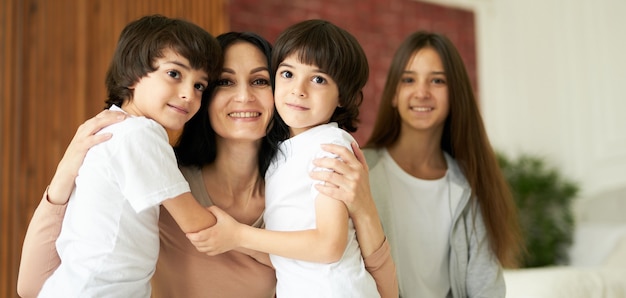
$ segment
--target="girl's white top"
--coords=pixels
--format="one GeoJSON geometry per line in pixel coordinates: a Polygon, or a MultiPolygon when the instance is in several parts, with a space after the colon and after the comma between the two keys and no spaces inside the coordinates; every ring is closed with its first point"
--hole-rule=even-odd
{"type": "Polygon", "coordinates": [[[449,239],[454,213],[460,200],[460,196],[451,196],[448,171],[443,178],[432,180],[425,180],[414,177],[403,170],[393,159],[386,150],[383,150],[380,162],[370,170],[371,188],[376,188],[376,181],[387,178],[390,192],[386,198],[378,198],[385,200],[390,213],[394,215],[385,222],[385,233],[390,244],[393,259],[396,260],[397,274],[400,290],[400,294],[404,297],[445,297],[450,290],[449,265],[450,243],[449,239]]]}

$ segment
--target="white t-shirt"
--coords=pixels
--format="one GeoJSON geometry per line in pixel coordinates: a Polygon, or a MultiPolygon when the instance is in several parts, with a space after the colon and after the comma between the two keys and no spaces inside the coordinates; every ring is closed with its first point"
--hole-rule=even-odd
{"type": "Polygon", "coordinates": [[[450,231],[455,209],[459,202],[459,197],[453,198],[450,194],[449,172],[443,178],[432,180],[425,180],[414,177],[404,171],[393,159],[385,149],[381,159],[370,171],[371,188],[377,187],[375,181],[387,180],[390,192],[385,198],[374,198],[378,200],[385,200],[390,216],[383,219],[383,224],[387,238],[390,244],[393,259],[395,260],[401,297],[445,297],[450,289],[449,271],[450,231]]]}
{"type": "MultiPolygon", "coordinates": [[[[315,202],[318,192],[314,187],[315,181],[309,177],[309,172],[315,169],[311,163],[315,158],[331,155],[321,149],[320,144],[332,143],[351,148],[350,143],[354,140],[350,134],[338,128],[336,122],[312,128],[283,142],[277,155],[273,160],[266,175],[266,207],[263,215],[267,230],[292,231],[316,228],[315,215],[315,202]]],[[[277,280],[276,292],[278,297],[380,297],[374,280],[365,269],[352,221],[350,219],[347,246],[343,256],[338,262],[327,264],[308,262],[270,255],[271,260],[276,270],[277,280]]]]}
{"type": "MultiPolygon", "coordinates": [[[[62,264],[45,283],[39,297],[149,297],[151,293],[150,279],[153,274],[159,250],[158,222],[159,206],[162,201],[190,191],[188,184],[178,169],[176,159],[165,129],[155,121],[142,117],[132,117],[106,128],[101,131],[114,133],[112,139],[95,146],[89,150],[76,178],[76,184],[69,201],[61,232],[56,244],[62,264]]],[[[115,106],[110,110],[121,110],[115,106]]]]}

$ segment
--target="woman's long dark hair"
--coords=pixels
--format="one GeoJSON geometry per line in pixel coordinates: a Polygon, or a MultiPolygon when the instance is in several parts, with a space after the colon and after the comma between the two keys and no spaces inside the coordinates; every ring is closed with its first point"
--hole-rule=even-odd
{"type": "MultiPolygon", "coordinates": [[[[190,119],[185,125],[181,134],[178,139],[174,148],[179,165],[184,166],[195,166],[200,168],[215,161],[217,152],[216,141],[216,133],[210,123],[208,110],[209,104],[212,99],[217,86],[215,82],[211,82],[208,90],[203,93],[201,105],[199,112],[190,119]]],[[[265,55],[269,69],[270,63],[272,46],[269,42],[257,34],[249,32],[228,32],[218,36],[217,39],[224,53],[225,53],[228,47],[237,42],[247,42],[255,46],[265,55]]],[[[258,155],[259,174],[263,177],[275,152],[264,137],[258,155]]],[[[274,74],[270,73],[271,79],[274,74]]]]}

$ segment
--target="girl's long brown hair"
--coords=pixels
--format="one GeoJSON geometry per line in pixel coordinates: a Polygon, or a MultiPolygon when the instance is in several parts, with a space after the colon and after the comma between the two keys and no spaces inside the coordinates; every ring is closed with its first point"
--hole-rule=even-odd
{"type": "Polygon", "coordinates": [[[521,233],[517,215],[517,210],[509,187],[500,169],[496,155],[490,144],[464,63],[456,48],[448,38],[443,35],[429,32],[419,31],[410,35],[400,46],[396,52],[389,70],[373,132],[365,147],[374,148],[385,148],[396,142],[400,135],[401,119],[398,111],[392,105],[403,72],[411,56],[422,48],[429,47],[437,51],[442,61],[448,84],[450,110],[444,125],[444,130],[441,141],[441,148],[453,157],[458,163],[473,191],[471,199],[478,201],[486,228],[491,249],[504,267],[515,267],[519,265],[519,257],[523,249],[521,233]]]}

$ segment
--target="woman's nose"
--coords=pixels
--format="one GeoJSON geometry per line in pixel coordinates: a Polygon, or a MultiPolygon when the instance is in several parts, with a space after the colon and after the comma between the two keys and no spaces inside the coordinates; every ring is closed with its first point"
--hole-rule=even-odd
{"type": "Polygon", "coordinates": [[[247,102],[255,100],[254,94],[251,91],[249,86],[240,86],[242,87],[238,88],[237,93],[234,99],[238,102],[247,102]]]}

